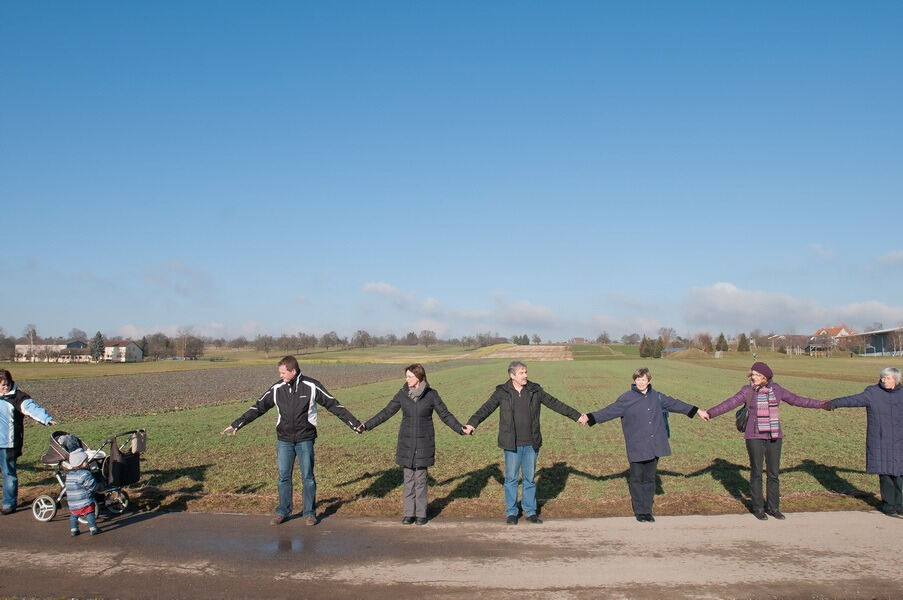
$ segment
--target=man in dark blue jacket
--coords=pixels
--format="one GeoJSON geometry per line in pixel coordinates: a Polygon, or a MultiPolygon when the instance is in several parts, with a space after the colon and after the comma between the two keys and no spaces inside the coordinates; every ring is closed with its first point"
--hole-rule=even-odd
{"type": "Polygon", "coordinates": [[[273,407],[277,408],[278,416],[276,424],[279,504],[271,524],[279,525],[292,515],[292,474],[295,458],[299,460],[302,479],[303,517],[307,525],[311,526],[317,523],[315,509],[316,483],[313,471],[314,465],[314,441],[317,436],[317,404],[321,405],[360,434],[362,424],[348,410],[329,394],[320,382],[302,375],[297,360],[292,356],[286,356],[278,364],[280,380],[268,389],[245,413],[224,429],[222,433],[235,435],[237,431],[273,407]]]}

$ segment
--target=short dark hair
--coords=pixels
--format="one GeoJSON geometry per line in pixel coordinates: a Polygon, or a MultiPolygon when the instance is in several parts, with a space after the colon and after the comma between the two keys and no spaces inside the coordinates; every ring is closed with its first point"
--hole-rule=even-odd
{"type": "Polygon", "coordinates": [[[0,369],[0,380],[5,381],[11,388],[15,383],[10,372],[5,369],[0,369]]]}
{"type": "Polygon", "coordinates": [[[409,371],[418,379],[418,383],[424,381],[426,377],[426,373],[424,368],[422,364],[418,363],[414,363],[405,368],[405,373],[409,371]]]}
{"type": "Polygon", "coordinates": [[[296,358],[292,355],[288,355],[281,359],[278,365],[284,367],[290,371],[300,372],[300,367],[298,362],[296,358]]]}
{"type": "Polygon", "coordinates": [[[635,380],[641,377],[646,376],[651,383],[652,378],[651,373],[649,369],[645,367],[641,367],[636,369],[632,378],[635,382],[635,380]]]}

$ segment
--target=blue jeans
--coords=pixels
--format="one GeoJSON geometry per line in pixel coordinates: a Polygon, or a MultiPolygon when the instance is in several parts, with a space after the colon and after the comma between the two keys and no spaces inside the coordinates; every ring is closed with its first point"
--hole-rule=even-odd
{"type": "MultiPolygon", "coordinates": [[[[95,512],[91,512],[84,515],[83,516],[87,519],[88,523],[89,530],[96,530],[97,528],[95,512]]],[[[70,531],[78,531],[79,527],[78,528],[79,523],[78,519],[79,515],[73,514],[70,513],[70,531]]]]}
{"type": "Polygon", "coordinates": [[[2,507],[6,509],[16,508],[17,502],[18,482],[16,468],[16,463],[15,448],[0,448],[0,470],[2,470],[2,507]]]}
{"type": "Polygon", "coordinates": [[[286,517],[291,516],[293,507],[293,493],[292,474],[295,458],[298,457],[302,484],[303,509],[302,516],[315,516],[316,483],[313,472],[314,462],[314,439],[301,442],[290,442],[278,440],[277,445],[278,488],[279,504],[276,510],[276,514],[286,517]]]}
{"type": "Polygon", "coordinates": [[[521,505],[525,517],[536,514],[537,510],[536,495],[536,486],[534,480],[535,469],[538,453],[531,445],[517,446],[516,451],[504,450],[505,464],[505,478],[504,487],[506,506],[506,515],[515,517],[518,513],[517,503],[518,477],[521,474],[523,481],[523,492],[521,505]]]}

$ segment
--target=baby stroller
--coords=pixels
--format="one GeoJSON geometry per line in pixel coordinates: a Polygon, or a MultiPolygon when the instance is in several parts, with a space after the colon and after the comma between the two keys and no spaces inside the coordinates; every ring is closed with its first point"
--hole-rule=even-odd
{"type": "Polygon", "coordinates": [[[54,475],[60,486],[60,491],[56,497],[48,494],[42,495],[35,499],[32,505],[33,516],[39,521],[46,522],[53,519],[66,493],[64,472],[69,470],[69,453],[79,448],[83,449],[88,457],[88,467],[100,483],[95,493],[96,503],[95,515],[99,512],[102,505],[112,514],[120,514],[125,511],[129,503],[129,496],[120,487],[136,483],[140,478],[140,455],[146,448],[146,432],[142,428],[117,434],[106,439],[97,450],[91,450],[79,438],[64,431],[57,431],[50,435],[49,449],[41,459],[44,464],[54,466],[54,475]],[[103,450],[109,445],[109,454],[103,450]]]}

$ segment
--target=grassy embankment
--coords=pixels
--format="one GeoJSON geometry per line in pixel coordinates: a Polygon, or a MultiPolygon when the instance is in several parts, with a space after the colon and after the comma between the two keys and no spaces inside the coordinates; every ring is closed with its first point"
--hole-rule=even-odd
{"type": "MultiPolygon", "coordinates": [[[[141,426],[149,429],[149,448],[143,464],[144,476],[135,493],[144,509],[173,508],[270,512],[275,504],[274,413],[267,414],[233,438],[218,433],[247,407],[245,402],[137,417],[101,418],[67,424],[86,440],[98,440],[113,432],[141,426]]],[[[782,406],[786,436],[782,464],[783,507],[787,510],[866,509],[875,505],[878,478],[864,473],[865,412],[856,408],[829,413],[782,406]]],[[[544,445],[539,457],[538,494],[547,516],[631,514],[624,475],[627,465],[619,423],[613,421],[587,430],[545,408],[543,415],[544,445]]],[[[742,355],[718,360],[641,360],[635,357],[530,364],[530,377],[580,411],[601,409],[629,387],[631,371],[643,363],[653,368],[654,388],[706,409],[739,390],[752,357],[742,355]]],[[[661,460],[657,514],[742,512],[748,473],[745,445],[729,414],[708,423],[672,415],[672,456],[661,460]]],[[[321,512],[345,514],[397,515],[400,510],[401,476],[393,461],[399,414],[376,430],[357,436],[331,415],[323,413],[317,445],[318,496],[321,512]]],[[[502,454],[496,446],[497,412],[479,427],[473,438],[457,436],[437,419],[437,465],[430,469],[432,513],[459,516],[497,516],[502,514],[502,454]]],[[[777,374],[776,380],[798,394],[823,399],[858,392],[874,381],[884,363],[903,367],[901,360],[786,358],[770,354],[764,357],[777,374]]],[[[458,419],[466,420],[504,379],[507,360],[487,360],[480,363],[434,371],[429,378],[458,419]]],[[[402,382],[394,379],[338,390],[338,396],[355,415],[365,420],[383,407],[402,382]]],[[[33,497],[49,480],[49,472],[34,461],[46,448],[47,429],[28,427],[25,456],[20,461],[22,498],[33,497]]]]}

